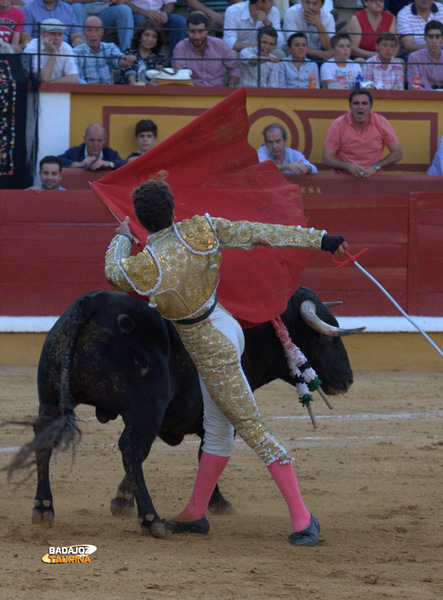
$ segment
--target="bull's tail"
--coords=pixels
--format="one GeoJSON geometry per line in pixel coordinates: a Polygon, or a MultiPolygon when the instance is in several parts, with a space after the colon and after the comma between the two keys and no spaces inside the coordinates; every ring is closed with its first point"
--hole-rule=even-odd
{"type": "Polygon", "coordinates": [[[34,439],[20,448],[8,465],[1,470],[6,471],[9,480],[15,471],[25,469],[29,470],[35,464],[35,456],[47,452],[51,453],[55,448],[59,451],[66,451],[71,449],[74,455],[77,445],[81,438],[81,432],[77,424],[77,418],[74,412],[74,405],[69,386],[71,367],[80,332],[90,319],[92,312],[91,299],[87,296],[81,299],[69,316],[67,342],[64,350],[60,368],[60,394],[59,415],[55,416],[45,413],[37,418],[35,422],[15,422],[13,423],[33,427],[35,432],[34,439]]]}
{"type": "Polygon", "coordinates": [[[80,440],[81,436],[81,432],[77,425],[75,414],[72,412],[69,414],[63,415],[49,421],[48,417],[43,418],[39,418],[34,422],[9,422],[4,424],[18,424],[28,426],[33,426],[35,430],[40,429],[35,435],[34,439],[20,448],[9,463],[2,470],[6,472],[9,481],[16,470],[29,470],[28,476],[32,473],[32,468],[35,464],[35,459],[36,455],[46,452],[50,452],[54,449],[65,451],[72,449],[74,453],[77,444],[80,440]]]}

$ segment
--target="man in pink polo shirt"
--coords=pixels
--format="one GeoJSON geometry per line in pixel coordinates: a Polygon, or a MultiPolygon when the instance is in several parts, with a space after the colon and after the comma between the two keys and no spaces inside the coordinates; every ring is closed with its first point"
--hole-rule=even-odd
{"type": "Polygon", "coordinates": [[[337,173],[347,172],[357,178],[367,178],[402,159],[403,151],[392,127],[384,117],[372,111],[373,98],[371,93],[365,89],[354,89],[349,97],[350,111],[334,120],[329,128],[326,138],[322,161],[327,166],[337,173]],[[382,158],[385,146],[390,152],[382,158]]]}

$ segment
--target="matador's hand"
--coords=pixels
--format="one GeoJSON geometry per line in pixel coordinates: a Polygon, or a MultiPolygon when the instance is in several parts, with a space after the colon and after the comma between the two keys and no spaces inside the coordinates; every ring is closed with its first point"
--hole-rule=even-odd
{"type": "Polygon", "coordinates": [[[132,238],[132,235],[130,231],[129,224],[130,219],[129,216],[126,216],[125,220],[121,222],[114,232],[117,234],[123,234],[127,235],[132,238]]]}
{"type": "Polygon", "coordinates": [[[321,243],[321,250],[328,251],[334,254],[341,255],[343,254],[348,245],[343,236],[335,235],[323,235],[321,243]]]}

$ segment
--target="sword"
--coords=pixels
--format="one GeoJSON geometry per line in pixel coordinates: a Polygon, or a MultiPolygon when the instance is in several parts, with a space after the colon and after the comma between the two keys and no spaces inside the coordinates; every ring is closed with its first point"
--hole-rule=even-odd
{"type": "Polygon", "coordinates": [[[338,264],[337,268],[342,268],[348,264],[352,263],[376,285],[403,315],[426,339],[436,350],[443,358],[443,352],[427,334],[426,332],[422,330],[418,324],[409,316],[395,300],[379,282],[367,271],[358,263],[356,259],[366,252],[369,248],[365,248],[357,254],[353,256],[349,252],[345,250],[344,253],[347,259],[343,261],[338,261],[333,256],[333,261],[338,264]]]}

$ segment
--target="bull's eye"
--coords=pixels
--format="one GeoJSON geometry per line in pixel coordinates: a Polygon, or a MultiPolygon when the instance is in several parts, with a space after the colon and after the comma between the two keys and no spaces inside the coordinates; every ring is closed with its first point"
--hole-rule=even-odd
{"type": "Polygon", "coordinates": [[[121,331],[127,334],[132,332],[134,328],[135,325],[133,320],[126,314],[119,314],[117,318],[117,322],[121,331]]]}

